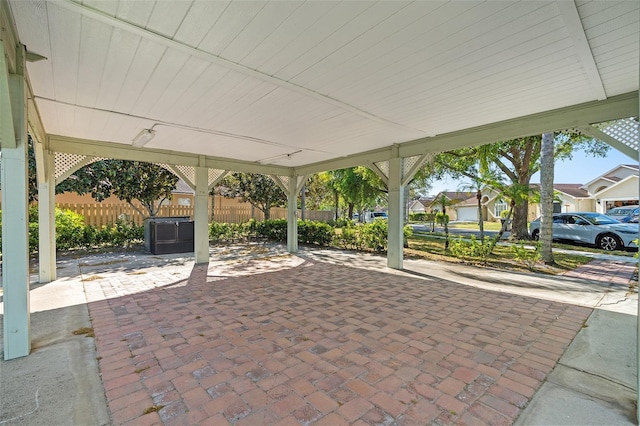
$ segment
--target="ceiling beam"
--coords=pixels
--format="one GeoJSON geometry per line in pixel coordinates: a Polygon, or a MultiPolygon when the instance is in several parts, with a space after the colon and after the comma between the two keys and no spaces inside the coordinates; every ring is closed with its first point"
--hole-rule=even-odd
{"type": "Polygon", "coordinates": [[[17,146],[16,136],[14,127],[13,110],[8,70],[5,52],[6,50],[4,44],[0,43],[0,128],[0,147],[7,148],[16,148],[17,146]]]}
{"type": "Polygon", "coordinates": [[[420,133],[424,132],[378,116],[335,98],[300,85],[273,76],[188,45],[160,34],[151,31],[71,0],[53,0],[53,4],[86,17],[133,34],[167,47],[201,59],[225,68],[274,85],[337,107],[386,126],[420,133]]]}
{"type": "Polygon", "coordinates": [[[559,11],[575,47],[575,52],[581,63],[592,86],[594,94],[597,100],[603,100],[607,98],[600,74],[582,25],[582,21],[580,17],[574,0],[556,0],[559,11]]]}
{"type": "Polygon", "coordinates": [[[205,167],[213,169],[232,170],[237,172],[286,175],[291,173],[291,167],[271,165],[264,165],[257,163],[214,157],[204,157],[204,166],[199,162],[200,155],[173,151],[134,147],[116,143],[91,140],[54,135],[48,135],[49,149],[54,152],[136,161],[174,165],[180,165],[196,167],[205,167]]]}
{"type": "Polygon", "coordinates": [[[19,42],[18,34],[10,9],[10,7],[7,0],[0,0],[0,41],[4,46],[4,55],[6,56],[8,69],[10,73],[15,73],[18,65],[17,61],[16,52],[19,42]]]}
{"type": "MultiPolygon", "coordinates": [[[[436,136],[423,138],[399,144],[399,153],[402,158],[426,154],[453,150],[465,147],[482,145],[502,141],[510,140],[551,131],[558,131],[586,126],[595,123],[638,116],[638,91],[609,98],[603,101],[595,101],[513,119],[436,136]]],[[[392,148],[384,149],[371,151],[316,163],[295,168],[295,174],[312,174],[324,171],[366,165],[369,161],[376,162],[392,159],[392,148]]]]}
{"type": "Polygon", "coordinates": [[[609,98],[603,101],[595,101],[513,119],[432,137],[420,139],[400,145],[400,157],[408,157],[422,154],[426,152],[443,152],[470,146],[475,146],[502,141],[511,140],[527,136],[541,134],[545,132],[560,131],[600,122],[638,116],[638,92],[633,92],[609,98]]]}

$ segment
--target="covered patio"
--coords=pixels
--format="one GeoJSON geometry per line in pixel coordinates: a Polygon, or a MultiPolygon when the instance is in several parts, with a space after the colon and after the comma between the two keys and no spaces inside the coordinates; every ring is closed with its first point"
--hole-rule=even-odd
{"type": "MultiPolygon", "coordinates": [[[[133,424],[332,424],[511,424],[549,381],[556,382],[550,371],[572,366],[575,371],[586,369],[567,360],[559,362],[580,329],[592,332],[600,325],[590,317],[596,309],[632,324],[634,317],[622,309],[634,263],[594,265],[568,277],[535,276],[408,260],[405,272],[387,269],[382,256],[302,247],[296,256],[288,253],[283,245],[252,244],[212,248],[210,264],[195,264],[192,256],[110,253],[60,259],[58,281],[33,288],[36,357],[4,362],[3,393],[25,397],[4,397],[0,419],[19,424],[54,422],[133,424]],[[70,333],[90,324],[95,340],[70,333]],[[33,375],[39,359],[48,360],[49,369],[33,375]],[[51,332],[53,322],[61,332],[51,332]]],[[[566,402],[562,410],[539,409],[525,413],[557,422],[565,418],[618,423],[633,420],[633,391],[604,388],[602,399],[615,398],[617,409],[601,401],[596,415],[575,410],[577,406],[566,402]]],[[[596,349],[596,367],[585,376],[607,377],[632,387],[633,357],[596,349]],[[612,367],[612,357],[627,367],[612,367]]],[[[629,349],[634,330],[628,329],[619,336],[629,349]]],[[[589,382],[571,378],[577,389],[589,382]]],[[[617,341],[591,341],[593,347],[617,341]]],[[[591,352],[579,348],[580,358],[591,352]]]]}
{"type": "MultiPolygon", "coordinates": [[[[405,187],[434,152],[574,128],[610,144],[634,159],[638,159],[639,6],[637,1],[447,2],[177,2],[0,0],[0,124],[3,248],[3,354],[8,361],[31,353],[27,200],[27,135],[32,136],[37,161],[39,204],[39,283],[53,282],[57,279],[54,210],[54,184],[82,166],[103,157],[163,163],[195,188],[195,264],[208,264],[207,191],[230,170],[271,175],[288,196],[288,252],[297,253],[297,196],[307,176],[322,171],[366,164],[387,184],[389,205],[388,268],[404,269],[402,229],[405,187]]],[[[341,279],[340,268],[318,271],[330,279],[341,279]]],[[[404,293],[406,284],[399,278],[397,292],[404,293]]],[[[297,277],[282,279],[295,287],[297,277]]],[[[436,348],[439,344],[428,339],[423,344],[436,348]]],[[[396,333],[383,327],[370,332],[396,333]]],[[[199,283],[184,288],[197,292],[199,283]]],[[[262,312],[250,311],[253,321],[262,312]]]]}

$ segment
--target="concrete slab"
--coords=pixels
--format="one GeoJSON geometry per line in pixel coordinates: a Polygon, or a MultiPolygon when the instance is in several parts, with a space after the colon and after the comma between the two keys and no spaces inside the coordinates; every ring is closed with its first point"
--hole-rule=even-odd
{"type": "Polygon", "coordinates": [[[599,309],[594,311],[583,328],[563,355],[560,364],[580,371],[584,371],[620,384],[632,389],[637,389],[636,334],[635,336],[637,316],[628,315],[599,309]]]}
{"type": "MultiPolygon", "coordinates": [[[[97,366],[94,340],[83,335],[74,335],[73,331],[85,327],[91,327],[86,303],[73,305],[55,309],[46,309],[45,306],[57,303],[65,305],[64,296],[69,297],[71,302],[84,292],[76,291],[60,282],[56,282],[48,288],[60,290],[60,295],[49,299],[40,296],[51,292],[41,291],[34,297],[44,286],[35,289],[32,295],[32,304],[38,307],[38,311],[32,313],[31,318],[33,350],[30,356],[7,361],[0,361],[0,424],[21,425],[57,425],[70,424],[103,425],[110,424],[106,403],[105,394],[97,366]]],[[[0,342],[3,333],[0,329],[0,342]]]]}
{"type": "Polygon", "coordinates": [[[596,398],[592,398],[568,388],[547,381],[540,389],[522,414],[513,425],[547,426],[552,425],[632,425],[636,424],[616,405],[596,398]]]}

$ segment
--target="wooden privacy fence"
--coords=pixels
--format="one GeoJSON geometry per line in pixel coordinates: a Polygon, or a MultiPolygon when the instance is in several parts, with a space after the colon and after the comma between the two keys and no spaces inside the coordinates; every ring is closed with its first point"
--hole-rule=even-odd
{"type": "MultiPolygon", "coordinates": [[[[142,225],[145,217],[128,204],[85,204],[59,203],[55,206],[61,209],[73,211],[83,216],[86,224],[98,227],[114,223],[119,219],[133,222],[138,225],[142,225]]],[[[214,221],[228,223],[239,223],[254,219],[260,221],[264,220],[264,214],[259,209],[248,206],[216,206],[213,211],[213,218],[211,218],[211,206],[209,206],[209,218],[214,221]]],[[[159,217],[174,216],[186,216],[193,217],[194,208],[190,206],[171,205],[161,207],[158,213],[159,217]]],[[[333,218],[333,211],[314,211],[306,210],[306,220],[327,221],[333,218]]],[[[271,219],[287,218],[287,208],[271,208],[271,219]]],[[[297,217],[301,217],[300,209],[297,217]]]]}

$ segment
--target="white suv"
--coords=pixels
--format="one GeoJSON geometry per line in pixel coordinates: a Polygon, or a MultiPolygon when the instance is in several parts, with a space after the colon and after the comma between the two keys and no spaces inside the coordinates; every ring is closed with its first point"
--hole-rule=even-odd
{"type": "Polygon", "coordinates": [[[387,213],[385,212],[366,212],[364,216],[364,220],[366,223],[370,223],[374,222],[374,220],[378,219],[387,220],[388,218],[387,213]]]}

